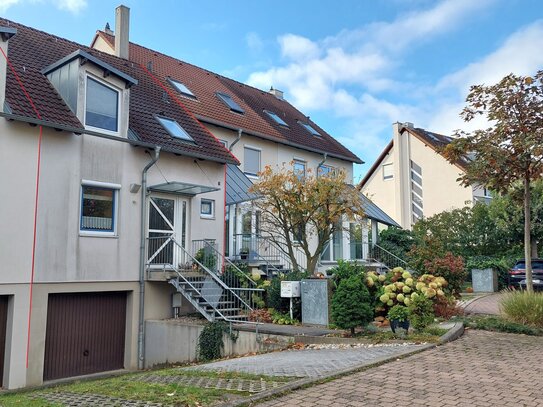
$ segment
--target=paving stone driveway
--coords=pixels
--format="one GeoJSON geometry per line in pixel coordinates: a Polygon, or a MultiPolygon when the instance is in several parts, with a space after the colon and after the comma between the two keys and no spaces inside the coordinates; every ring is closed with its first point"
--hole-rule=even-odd
{"type": "Polygon", "coordinates": [[[290,350],[221,361],[199,366],[194,369],[201,370],[211,370],[237,372],[243,372],[252,374],[274,376],[305,377],[317,377],[366,363],[372,362],[380,358],[394,356],[402,353],[419,349],[422,345],[406,344],[396,344],[394,345],[377,345],[357,348],[337,349],[318,349],[290,350]]]}
{"type": "Polygon", "coordinates": [[[285,396],[259,404],[260,407],[321,406],[436,406],[543,406],[543,393],[540,387],[540,381],[543,376],[543,338],[520,335],[496,333],[470,330],[460,340],[396,361],[392,362],[319,385],[294,392],[285,396]]]}

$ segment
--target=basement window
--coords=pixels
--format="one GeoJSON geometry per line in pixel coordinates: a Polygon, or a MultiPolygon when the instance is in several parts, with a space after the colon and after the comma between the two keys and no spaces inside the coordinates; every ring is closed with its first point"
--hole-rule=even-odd
{"type": "Polygon", "coordinates": [[[244,109],[241,108],[238,103],[233,100],[231,96],[228,95],[223,93],[217,92],[216,95],[219,99],[229,107],[231,111],[238,112],[236,113],[244,114],[244,109]]]}
{"type": "Polygon", "coordinates": [[[267,110],[264,110],[265,113],[273,119],[276,123],[280,125],[288,128],[289,127],[287,123],[279,116],[275,113],[267,110]]]}
{"type": "Polygon", "coordinates": [[[194,142],[194,139],[180,126],[178,122],[172,119],[159,116],[156,116],[156,118],[159,122],[170,135],[175,138],[192,142],[194,142]]]}
{"type": "Polygon", "coordinates": [[[188,87],[181,82],[178,81],[170,78],[168,78],[168,80],[173,87],[184,96],[187,96],[191,98],[196,99],[196,97],[188,87]]]}

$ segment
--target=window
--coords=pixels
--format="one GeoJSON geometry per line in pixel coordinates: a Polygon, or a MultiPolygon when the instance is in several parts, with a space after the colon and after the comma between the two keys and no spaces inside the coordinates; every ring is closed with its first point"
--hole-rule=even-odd
{"type": "Polygon", "coordinates": [[[301,122],[302,121],[298,121],[299,124],[303,127],[310,133],[315,136],[321,136],[319,132],[313,128],[310,124],[301,122]]]}
{"type": "Polygon", "coordinates": [[[232,98],[232,97],[226,94],[217,92],[216,94],[218,98],[230,108],[230,110],[239,113],[243,115],[244,111],[232,98]]]}
{"type": "Polygon", "coordinates": [[[383,170],[383,179],[385,180],[394,178],[393,177],[393,166],[390,162],[390,164],[385,164],[382,166],[383,170]]]}
{"type": "Polygon", "coordinates": [[[269,115],[277,124],[287,127],[289,127],[287,123],[280,117],[275,113],[267,110],[265,110],[263,111],[269,115]]]}
{"type": "Polygon", "coordinates": [[[294,174],[295,174],[300,178],[301,178],[305,177],[306,173],[306,164],[304,161],[298,160],[295,159],[293,162],[293,168],[294,174]]]}
{"type": "Polygon", "coordinates": [[[188,141],[194,142],[193,138],[174,120],[165,117],[155,116],[160,123],[168,132],[172,137],[188,141]]]}
{"type": "Polygon", "coordinates": [[[412,216],[412,220],[414,224],[423,217],[423,207],[424,209],[423,201],[422,178],[422,170],[420,166],[415,163],[416,162],[411,161],[410,164],[411,169],[410,173],[411,177],[411,196],[412,216]]]}
{"type": "Polygon", "coordinates": [[[116,215],[118,187],[113,188],[111,187],[101,186],[101,183],[93,183],[89,185],[82,184],[80,231],[85,233],[94,234],[114,235],[116,231],[116,215]]]}
{"type": "Polygon", "coordinates": [[[244,147],[244,170],[245,174],[253,176],[257,176],[260,171],[261,159],[261,151],[250,147],[244,147]]]}
{"type": "Polygon", "coordinates": [[[119,91],[105,85],[94,79],[87,77],[86,101],[85,114],[85,124],[94,127],[114,132],[118,132],[119,91]]]}
{"type": "Polygon", "coordinates": [[[214,212],[215,202],[214,200],[206,199],[201,199],[200,213],[202,218],[213,218],[214,216],[214,212]]]}
{"type": "Polygon", "coordinates": [[[333,168],[335,167],[324,165],[320,165],[317,170],[317,175],[319,176],[328,175],[328,174],[332,175],[335,169],[333,168]]]}
{"type": "Polygon", "coordinates": [[[187,86],[180,82],[176,80],[169,78],[168,79],[168,80],[173,87],[179,92],[183,95],[186,96],[196,99],[195,95],[193,94],[187,86]]]}

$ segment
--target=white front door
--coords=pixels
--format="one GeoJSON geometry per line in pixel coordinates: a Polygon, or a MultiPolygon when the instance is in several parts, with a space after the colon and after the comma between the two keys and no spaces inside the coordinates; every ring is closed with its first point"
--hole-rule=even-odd
{"type": "Polygon", "coordinates": [[[185,248],[188,240],[186,230],[188,211],[188,201],[180,197],[174,197],[163,195],[152,195],[149,200],[148,233],[148,261],[151,267],[158,267],[166,265],[177,266],[185,262],[186,258],[182,249],[177,246],[177,244],[185,248]]]}

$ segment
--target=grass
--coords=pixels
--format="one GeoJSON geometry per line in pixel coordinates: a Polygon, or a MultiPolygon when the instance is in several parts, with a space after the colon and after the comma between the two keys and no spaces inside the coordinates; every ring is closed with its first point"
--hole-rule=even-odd
{"type": "Polygon", "coordinates": [[[516,291],[507,291],[503,297],[500,304],[503,313],[507,319],[513,322],[534,327],[543,328],[543,293],[538,292],[516,291]]]}
{"type": "MultiPolygon", "coordinates": [[[[40,407],[60,407],[61,405],[41,399],[33,399],[37,395],[43,393],[65,392],[87,394],[96,394],[131,400],[137,400],[174,405],[193,406],[208,405],[227,400],[230,395],[245,396],[249,394],[244,392],[200,388],[186,385],[146,383],[138,380],[142,373],[133,373],[106,379],[90,380],[83,380],[68,384],[38,390],[18,392],[0,396],[0,406],[5,407],[17,406],[40,407]]],[[[189,370],[178,368],[168,368],[151,372],[158,375],[202,377],[230,379],[260,380],[269,381],[288,381],[292,378],[280,378],[242,373],[193,370],[189,370]]]]}
{"type": "Polygon", "coordinates": [[[364,331],[355,335],[355,338],[366,339],[370,340],[373,343],[385,343],[393,341],[402,340],[412,342],[421,342],[438,343],[441,336],[445,334],[448,330],[433,326],[425,328],[423,332],[411,332],[406,336],[403,329],[399,329],[399,333],[395,334],[389,331],[364,331]]]}
{"type": "Polygon", "coordinates": [[[468,328],[500,332],[520,334],[539,336],[543,336],[543,329],[529,326],[507,320],[503,318],[495,316],[474,316],[467,316],[459,318],[464,324],[468,328]]]}

